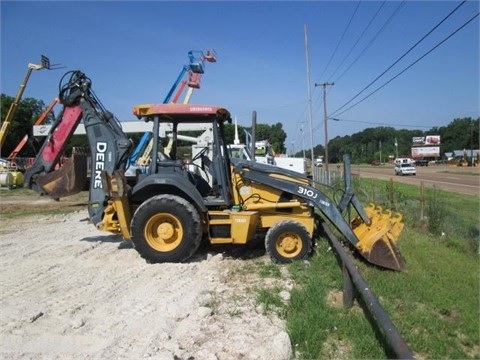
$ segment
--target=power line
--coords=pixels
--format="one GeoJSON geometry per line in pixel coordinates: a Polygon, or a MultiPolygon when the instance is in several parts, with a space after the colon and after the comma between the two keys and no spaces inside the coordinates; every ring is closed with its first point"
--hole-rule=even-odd
{"type": "Polygon", "coordinates": [[[336,109],[331,115],[332,117],[354,100],[362,93],[375,83],[379,79],[394,66],[404,58],[408,54],[419,44],[434,31],[444,22],[466,2],[466,0],[464,0],[435,26],[425,35],[412,46],[401,56],[391,65],[379,75],[359,92],[352,98],[343,105],[336,109]]]}
{"type": "Polygon", "coordinates": [[[324,70],[319,77],[319,78],[323,78],[322,77],[328,68],[339,47],[343,40],[345,35],[351,24],[353,19],[354,18],[361,3],[361,1],[359,1],[345,29],[339,41],[326,66],[324,70]]]}
{"type": "Polygon", "coordinates": [[[341,112],[336,115],[340,115],[344,113],[365,100],[387,85],[395,79],[401,75],[417,63],[433,51],[449,39],[475,19],[480,13],[477,13],[465,23],[444,39],[415,61],[395,76],[366,96],[357,102],[341,112]]]}
{"type": "Polygon", "coordinates": [[[329,81],[336,74],[339,69],[350,55],[355,48],[359,42],[363,37],[365,33],[378,15],[381,10],[385,4],[387,0],[384,0],[381,4],[378,9],[365,27],[350,50],[340,63],[332,74],[329,78],[329,81]]]}
{"type": "Polygon", "coordinates": [[[355,120],[339,118],[330,118],[331,120],[345,122],[350,122],[367,124],[376,125],[382,125],[392,127],[390,126],[395,126],[411,128],[423,128],[430,129],[434,126],[426,126],[418,125],[406,124],[390,123],[386,123],[367,121],[355,120]]]}
{"type": "Polygon", "coordinates": [[[348,68],[344,70],[340,76],[334,82],[338,82],[350,69],[363,55],[365,52],[373,43],[391,21],[398,13],[403,6],[405,5],[406,1],[402,1],[386,21],[360,53],[348,67],[348,68]]]}
{"type": "MultiPolygon", "coordinates": [[[[349,66],[338,78],[338,80],[342,78],[345,74],[360,58],[370,46],[383,31],[386,27],[393,19],[398,13],[403,6],[405,5],[406,1],[404,0],[398,5],[394,11],[377,32],[374,36],[357,57],[349,66]]],[[[319,101],[314,111],[315,114],[320,110],[323,105],[324,104],[320,101],[319,101]]],[[[319,128],[317,126],[314,130],[314,131],[319,128]]]]}

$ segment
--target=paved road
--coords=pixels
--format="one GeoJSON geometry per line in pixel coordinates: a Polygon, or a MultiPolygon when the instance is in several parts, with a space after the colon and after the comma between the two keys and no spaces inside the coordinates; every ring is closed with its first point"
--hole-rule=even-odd
{"type": "Polygon", "coordinates": [[[480,167],[470,168],[454,167],[441,165],[437,165],[425,167],[417,167],[417,176],[395,176],[392,165],[376,166],[358,166],[352,165],[352,174],[367,178],[392,179],[396,181],[420,186],[422,181],[426,187],[435,185],[439,189],[475,196],[480,196],[480,167]]]}

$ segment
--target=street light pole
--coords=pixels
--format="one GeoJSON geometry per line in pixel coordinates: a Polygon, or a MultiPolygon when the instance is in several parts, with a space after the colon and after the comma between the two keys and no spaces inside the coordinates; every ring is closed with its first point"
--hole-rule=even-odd
{"type": "Polygon", "coordinates": [[[321,86],[323,87],[323,91],[324,113],[324,127],[325,157],[325,170],[328,174],[328,166],[329,162],[328,157],[328,127],[327,120],[328,120],[327,116],[326,95],[326,86],[333,86],[334,82],[328,83],[330,82],[324,82],[326,83],[319,84],[315,83],[315,87],[317,86],[321,86]]]}

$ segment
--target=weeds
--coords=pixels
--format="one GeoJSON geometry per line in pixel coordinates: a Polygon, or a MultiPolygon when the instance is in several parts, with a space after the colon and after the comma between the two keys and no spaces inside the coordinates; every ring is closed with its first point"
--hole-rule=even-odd
{"type": "Polygon", "coordinates": [[[275,311],[283,307],[283,303],[282,299],[279,294],[282,289],[276,287],[272,289],[261,288],[257,290],[256,300],[257,304],[263,305],[264,315],[270,311],[275,311]]]}
{"type": "Polygon", "coordinates": [[[270,261],[268,262],[264,262],[259,268],[259,273],[260,277],[265,278],[269,277],[272,278],[281,278],[281,274],[280,267],[278,266],[274,263],[270,261]]]}
{"type": "Polygon", "coordinates": [[[478,217],[480,206],[480,198],[451,193],[434,188],[420,187],[397,183],[390,181],[370,179],[355,179],[352,184],[359,199],[365,204],[372,202],[389,209],[393,209],[403,214],[404,224],[409,228],[414,228],[420,232],[436,236],[438,241],[452,248],[471,254],[479,254],[480,232],[480,223],[478,217]]]}
{"type": "Polygon", "coordinates": [[[427,203],[427,215],[428,229],[432,234],[437,235],[442,235],[444,229],[443,225],[446,219],[446,210],[445,205],[437,189],[434,186],[428,197],[430,199],[427,203]]]}

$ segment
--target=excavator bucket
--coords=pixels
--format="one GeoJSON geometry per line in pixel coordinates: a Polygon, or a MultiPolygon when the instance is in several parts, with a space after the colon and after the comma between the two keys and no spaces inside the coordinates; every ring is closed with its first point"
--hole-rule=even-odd
{"type": "Polygon", "coordinates": [[[39,174],[36,178],[36,182],[43,190],[48,195],[56,199],[73,195],[82,191],[85,187],[87,179],[87,156],[83,153],[76,153],[74,152],[66,162],[56,170],[45,174],[39,174]]]}
{"type": "Polygon", "coordinates": [[[406,264],[396,245],[399,236],[403,230],[404,225],[402,221],[402,215],[398,213],[393,214],[389,211],[383,211],[381,207],[376,207],[374,204],[364,209],[370,220],[370,224],[363,222],[360,217],[357,217],[351,222],[352,228],[359,241],[356,246],[362,256],[372,263],[385,268],[402,271],[406,270],[406,264]]]}

